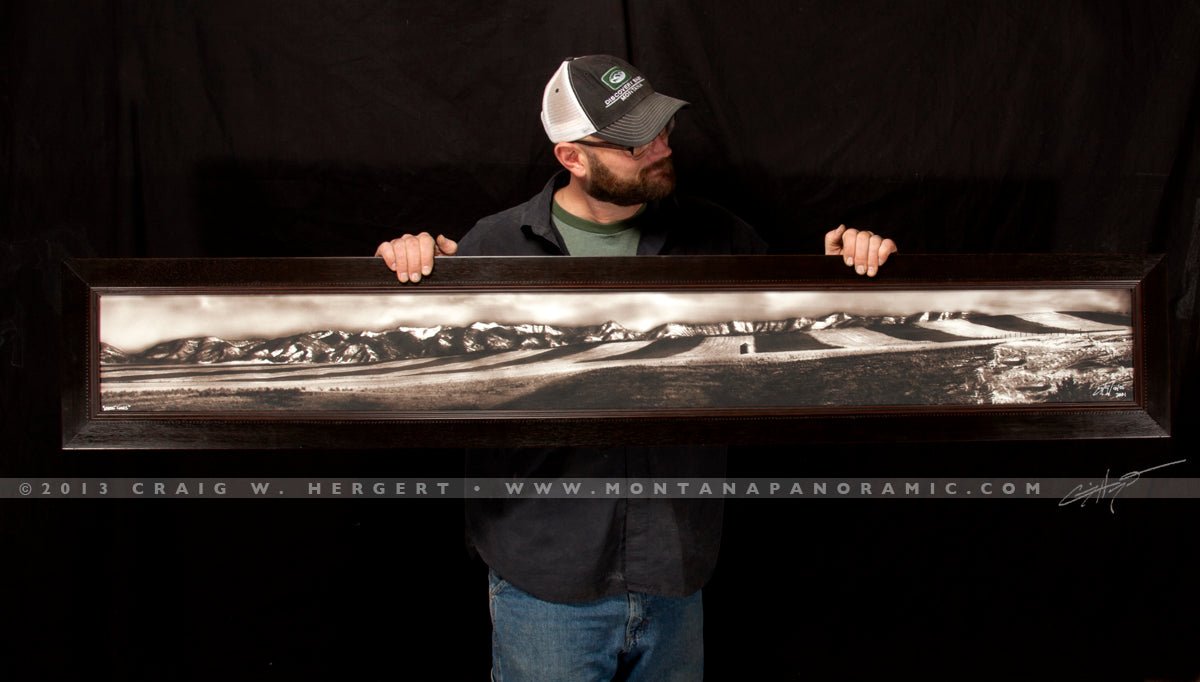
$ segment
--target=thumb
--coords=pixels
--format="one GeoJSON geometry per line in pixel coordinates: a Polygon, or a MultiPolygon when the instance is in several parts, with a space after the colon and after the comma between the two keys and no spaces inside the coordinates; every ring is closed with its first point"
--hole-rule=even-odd
{"type": "Polygon", "coordinates": [[[437,246],[442,255],[453,256],[457,251],[458,243],[440,234],[437,239],[437,246]]]}
{"type": "Polygon", "coordinates": [[[846,232],[847,228],[843,223],[836,229],[826,233],[824,242],[825,252],[826,255],[837,255],[842,253],[843,247],[841,240],[842,235],[846,232]]]}

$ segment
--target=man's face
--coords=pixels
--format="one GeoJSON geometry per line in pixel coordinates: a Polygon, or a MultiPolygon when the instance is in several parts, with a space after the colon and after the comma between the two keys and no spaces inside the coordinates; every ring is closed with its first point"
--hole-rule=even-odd
{"type": "Polygon", "coordinates": [[[646,159],[639,161],[632,160],[627,153],[605,150],[595,153],[585,147],[580,147],[589,162],[589,173],[584,183],[584,190],[595,199],[621,206],[631,206],[667,197],[674,190],[676,181],[672,158],[666,155],[646,164],[646,159]],[[611,166],[601,158],[606,154],[615,157],[611,166]]]}

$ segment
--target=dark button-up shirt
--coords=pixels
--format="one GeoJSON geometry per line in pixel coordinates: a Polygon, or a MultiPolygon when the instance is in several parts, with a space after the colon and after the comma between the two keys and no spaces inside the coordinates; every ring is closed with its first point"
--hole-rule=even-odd
{"type": "MultiPolygon", "coordinates": [[[[599,499],[558,499],[512,498],[466,500],[467,530],[470,543],[492,569],[515,586],[544,600],[567,603],[588,601],[630,591],[677,597],[692,594],[707,582],[715,566],[721,534],[722,506],[720,499],[620,498],[607,497],[599,499]]],[[[726,447],[607,447],[603,448],[545,448],[468,451],[466,466],[467,477],[506,478],[593,478],[615,481],[627,479],[719,478],[725,473],[726,447]]],[[[766,246],[749,225],[724,209],[707,202],[675,195],[649,204],[639,219],[639,255],[709,255],[765,253],[766,246]]],[[[564,255],[567,250],[551,219],[552,194],[570,178],[564,171],[550,180],[542,191],[528,202],[481,220],[459,243],[459,255],[539,256],[564,255]]]]}

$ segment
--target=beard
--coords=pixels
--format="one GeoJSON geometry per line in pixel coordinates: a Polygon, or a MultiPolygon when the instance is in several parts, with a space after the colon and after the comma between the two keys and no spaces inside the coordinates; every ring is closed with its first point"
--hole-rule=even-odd
{"type": "Polygon", "coordinates": [[[671,157],[664,158],[639,170],[633,178],[620,178],[594,154],[585,152],[588,157],[591,172],[584,186],[585,192],[595,199],[620,206],[631,206],[665,198],[673,192],[676,182],[675,174],[671,157]]]}

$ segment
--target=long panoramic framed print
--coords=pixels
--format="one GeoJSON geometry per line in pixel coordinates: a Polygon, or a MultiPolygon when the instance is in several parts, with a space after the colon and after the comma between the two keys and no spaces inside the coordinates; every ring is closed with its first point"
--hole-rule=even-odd
{"type": "Polygon", "coordinates": [[[1169,436],[1164,267],[1156,255],[895,255],[874,279],[858,277],[833,256],[768,256],[588,258],[443,258],[420,284],[400,284],[379,259],[83,259],[64,263],[63,447],[67,448],[342,448],[761,443],[860,441],[1152,438],[1169,436]]]}

